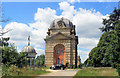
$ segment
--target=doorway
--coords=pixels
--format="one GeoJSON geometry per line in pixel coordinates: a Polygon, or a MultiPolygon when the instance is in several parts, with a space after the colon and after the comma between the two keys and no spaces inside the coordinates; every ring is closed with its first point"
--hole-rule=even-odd
{"type": "Polygon", "coordinates": [[[65,49],[64,45],[60,44],[59,44],[55,46],[54,49],[54,59],[57,59],[54,61],[54,65],[61,64],[65,65],[65,49]]]}

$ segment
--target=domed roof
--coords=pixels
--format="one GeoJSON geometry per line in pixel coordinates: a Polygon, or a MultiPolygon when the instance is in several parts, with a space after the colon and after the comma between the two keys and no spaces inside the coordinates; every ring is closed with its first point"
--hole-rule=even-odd
{"type": "Polygon", "coordinates": [[[36,53],[35,49],[31,46],[25,46],[22,50],[22,52],[25,52],[36,53]]]}
{"type": "Polygon", "coordinates": [[[60,23],[64,23],[64,26],[67,27],[73,27],[73,25],[71,21],[66,18],[63,17],[61,18],[56,19],[51,23],[50,28],[54,28],[55,27],[58,25],[59,26],[58,24],[60,23]]]}

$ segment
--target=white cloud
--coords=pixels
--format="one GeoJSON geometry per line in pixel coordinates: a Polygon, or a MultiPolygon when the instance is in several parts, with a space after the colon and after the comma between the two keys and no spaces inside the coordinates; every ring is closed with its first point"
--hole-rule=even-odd
{"type": "Polygon", "coordinates": [[[36,21],[45,22],[50,24],[52,20],[54,20],[56,16],[56,11],[50,8],[44,8],[46,9],[38,8],[37,13],[35,13],[35,18],[34,18],[36,21]]]}
{"type": "Polygon", "coordinates": [[[71,3],[77,2],[80,2],[82,0],[66,0],[71,3]]]}
{"type": "MultiPolygon", "coordinates": [[[[71,20],[76,27],[77,34],[79,38],[79,47],[85,49],[89,49],[89,52],[98,42],[98,38],[100,37],[101,33],[98,28],[99,28],[103,25],[101,24],[103,15],[99,12],[96,12],[94,9],[88,10],[80,8],[78,9],[80,10],[76,10],[72,4],[72,7],[69,3],[65,2],[61,2],[60,4],[59,2],[60,10],[62,10],[62,14],[59,16],[56,15],[56,10],[49,8],[38,8],[34,18],[35,22],[34,23],[30,23],[27,25],[22,23],[12,22],[6,25],[5,28],[5,29],[9,28],[10,29],[14,29],[5,35],[8,36],[10,36],[11,40],[11,42],[13,42],[18,46],[24,45],[26,44],[27,46],[27,38],[30,34],[31,38],[31,45],[33,45],[36,50],[37,53],[40,54],[44,54],[44,50],[39,48],[43,48],[45,47],[45,43],[44,39],[47,34],[46,34],[50,25],[50,24],[54,19],[62,17],[65,17],[71,20]]],[[[80,55],[85,55],[80,57],[84,60],[88,55],[88,51],[87,54],[81,54],[82,53],[86,53],[83,51],[78,51],[80,52],[80,55]]]]}
{"type": "Polygon", "coordinates": [[[0,30],[2,28],[1,24],[0,26],[0,30]]]}
{"type": "Polygon", "coordinates": [[[79,47],[82,48],[91,50],[93,47],[97,46],[97,44],[99,40],[100,39],[90,38],[79,38],[79,47]]]}
{"type": "Polygon", "coordinates": [[[50,24],[53,20],[57,18],[56,13],[56,11],[50,8],[44,8],[46,9],[38,8],[37,13],[35,13],[35,18],[34,18],[36,22],[34,23],[29,23],[30,26],[33,30],[30,32],[32,33],[31,36],[33,40],[31,41],[33,41],[32,44],[36,46],[34,47],[40,47],[44,48],[45,47],[45,43],[44,39],[47,34],[46,34],[50,25],[50,24]]]}
{"type": "Polygon", "coordinates": [[[89,51],[86,51],[78,50],[78,55],[80,55],[81,61],[83,64],[84,62],[88,57],[89,51]]]}
{"type": "Polygon", "coordinates": [[[31,31],[30,26],[29,28],[26,24],[14,22],[10,22],[12,23],[7,24],[4,29],[12,29],[10,32],[5,34],[4,36],[9,36],[11,41],[14,41],[17,46],[19,46],[25,44],[23,45],[27,44],[27,38],[31,33],[31,31]]]}
{"type": "Polygon", "coordinates": [[[73,20],[73,24],[75,24],[77,28],[77,34],[81,37],[86,37],[93,38],[91,37],[98,38],[99,37],[101,33],[98,28],[100,28],[102,25],[102,14],[99,14],[101,13],[94,11],[96,10],[88,10],[80,8],[79,9],[79,10],[75,16],[74,16],[73,20]]]}
{"type": "Polygon", "coordinates": [[[63,10],[63,11],[61,16],[65,17],[71,20],[72,18],[73,20],[73,17],[76,12],[76,9],[75,11],[74,6],[70,6],[70,4],[66,2],[61,2],[60,4],[59,2],[60,9],[63,10]]]}
{"type": "Polygon", "coordinates": [[[35,48],[36,51],[38,56],[42,54],[45,54],[45,50],[41,49],[35,48]]]}
{"type": "Polygon", "coordinates": [[[61,16],[63,16],[69,19],[73,22],[74,25],[76,25],[77,34],[81,37],[86,37],[86,36],[90,38],[95,37],[93,38],[98,38],[101,34],[100,30],[99,29],[102,25],[102,19],[103,15],[99,12],[96,12],[94,9],[88,10],[80,8],[78,9],[80,10],[76,10],[73,5],[72,7],[69,3],[65,2],[60,2],[62,3],[59,3],[61,11],[62,9],[63,11],[61,16]]]}
{"type": "Polygon", "coordinates": [[[31,44],[36,46],[37,47],[42,47],[43,49],[44,45],[44,39],[46,35],[46,34],[49,24],[48,24],[44,22],[40,22],[38,21],[32,24],[29,24],[30,26],[33,30],[31,32],[31,44]],[[35,29],[34,30],[34,28],[35,28],[35,29]]]}

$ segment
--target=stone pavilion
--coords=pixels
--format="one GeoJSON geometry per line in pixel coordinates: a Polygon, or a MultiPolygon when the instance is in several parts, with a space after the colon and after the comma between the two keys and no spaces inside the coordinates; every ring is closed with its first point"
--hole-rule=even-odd
{"type": "Polygon", "coordinates": [[[76,36],[75,25],[73,25],[73,23],[69,20],[65,18],[62,17],[62,18],[55,19],[51,24],[49,29],[48,30],[47,34],[48,34],[45,39],[46,46],[44,47],[46,47],[45,50],[45,64],[48,68],[49,67],[53,65],[62,64],[66,65],[64,64],[68,63],[70,67],[71,64],[77,66],[79,65],[81,60],[80,61],[80,56],[77,55],[77,50],[78,40],[78,36],[76,36]]]}

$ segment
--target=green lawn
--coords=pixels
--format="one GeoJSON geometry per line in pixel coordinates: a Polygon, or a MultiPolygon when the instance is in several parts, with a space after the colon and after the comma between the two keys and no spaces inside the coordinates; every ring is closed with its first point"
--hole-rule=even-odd
{"type": "MultiPolygon", "coordinates": [[[[79,76],[92,76],[91,78],[93,78],[93,76],[113,76],[118,76],[118,72],[117,74],[116,69],[110,68],[83,68],[83,69],[78,71],[76,75],[73,77],[76,78],[79,76]]],[[[84,78],[86,77],[81,77],[84,78]]],[[[97,77],[95,77],[95,78],[96,78],[97,77]]]]}
{"type": "MultiPolygon", "coordinates": [[[[39,68],[37,68],[34,70],[27,69],[23,68],[24,69],[20,69],[21,72],[23,72],[19,74],[19,76],[35,76],[40,75],[45,73],[49,73],[49,72],[43,69],[39,68]]],[[[16,73],[12,73],[12,75],[17,76],[18,76],[18,73],[17,71],[16,73]]]]}
{"type": "Polygon", "coordinates": [[[26,68],[24,66],[23,68],[18,68],[16,66],[11,66],[11,67],[9,67],[9,69],[6,68],[6,67],[3,67],[3,70],[2,70],[3,72],[6,71],[4,74],[7,74],[9,76],[10,75],[10,76],[38,76],[38,75],[45,74],[45,73],[50,73],[50,72],[45,70],[46,68],[42,68],[41,66],[39,69],[38,67],[35,67],[35,70],[32,69],[30,70],[29,66],[26,68]],[[7,71],[6,70],[7,70],[7,71]]]}

